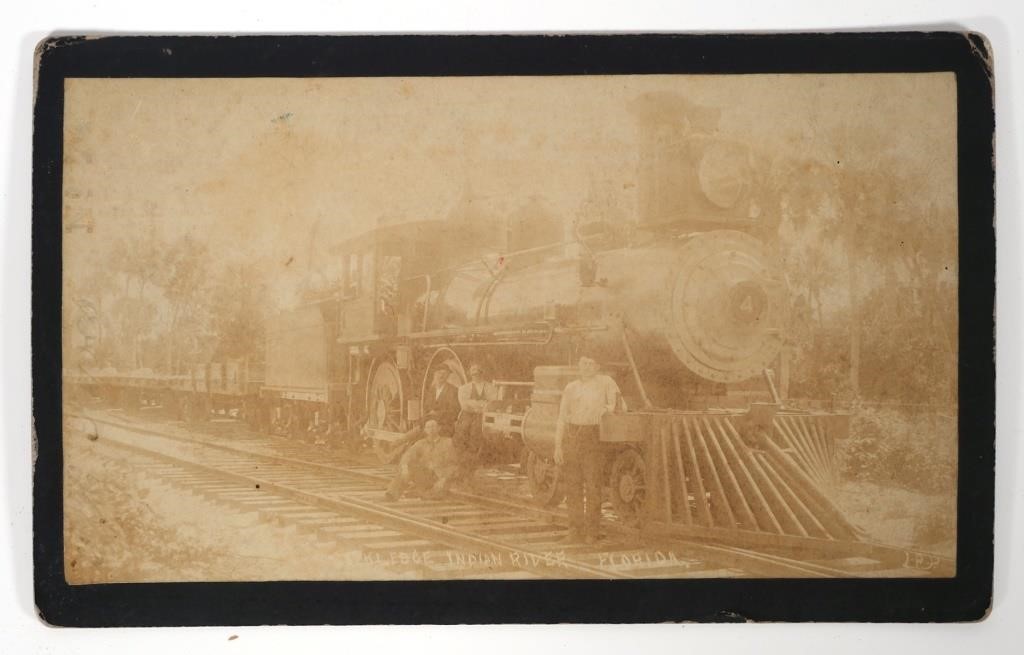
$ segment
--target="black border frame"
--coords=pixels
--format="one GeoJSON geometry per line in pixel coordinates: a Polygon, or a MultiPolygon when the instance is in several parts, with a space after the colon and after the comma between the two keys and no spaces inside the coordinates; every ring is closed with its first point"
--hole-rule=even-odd
{"type": "Polygon", "coordinates": [[[35,602],[42,620],[67,626],[160,626],[189,625],[630,622],[699,621],[970,621],[986,617],[992,598],[995,412],[994,316],[995,267],[992,54],[985,37],[972,33],[879,32],[863,33],[743,35],[295,36],[122,36],[102,38],[66,37],[47,39],[38,45],[33,145],[32,310],[32,368],[34,430],[37,444],[33,491],[35,602]],[[640,74],[831,73],[931,72],[954,71],[957,79],[958,132],[960,383],[957,576],[951,579],[771,580],[162,583],[70,586],[65,582],[62,539],[61,316],[61,230],[64,78],[72,77],[276,77],[640,74]]]}

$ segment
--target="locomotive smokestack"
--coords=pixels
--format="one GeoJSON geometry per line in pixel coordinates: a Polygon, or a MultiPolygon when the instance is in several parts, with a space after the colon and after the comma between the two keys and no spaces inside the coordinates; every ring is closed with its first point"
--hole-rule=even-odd
{"type": "Polygon", "coordinates": [[[639,223],[652,227],[683,222],[707,224],[745,222],[756,216],[753,200],[754,179],[750,147],[719,134],[720,110],[696,104],[679,95],[668,93],[651,93],[640,96],[630,107],[636,118],[640,148],[637,172],[639,223]]]}

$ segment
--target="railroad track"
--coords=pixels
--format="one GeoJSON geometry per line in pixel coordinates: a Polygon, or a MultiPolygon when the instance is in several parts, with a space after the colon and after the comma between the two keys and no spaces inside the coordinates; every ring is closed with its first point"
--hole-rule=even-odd
{"type": "Polygon", "coordinates": [[[292,443],[283,455],[280,440],[243,436],[228,443],[192,433],[182,434],[171,428],[88,411],[67,417],[71,428],[95,437],[103,446],[134,455],[144,470],[186,491],[246,511],[258,511],[263,519],[314,533],[319,540],[341,543],[367,562],[416,568],[425,579],[472,579],[587,578],[591,579],[771,577],[917,577],[929,572],[861,555],[812,561],[724,545],[676,541],[656,543],[640,542],[638,532],[613,523],[608,526],[608,539],[593,545],[561,544],[566,528],[564,514],[508,500],[455,491],[441,500],[415,499],[385,500],[383,493],[390,479],[391,469],[378,466],[342,466],[335,462],[313,461],[308,450],[292,443]]]}

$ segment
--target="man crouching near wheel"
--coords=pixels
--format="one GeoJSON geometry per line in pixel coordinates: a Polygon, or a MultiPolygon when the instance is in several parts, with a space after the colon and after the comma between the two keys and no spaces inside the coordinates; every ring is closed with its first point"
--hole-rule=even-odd
{"type": "Polygon", "coordinates": [[[603,486],[603,455],[599,438],[600,417],[615,410],[620,392],[612,377],[598,373],[597,361],[589,357],[581,357],[578,363],[579,379],[570,382],[563,391],[555,436],[555,462],[562,466],[569,520],[569,532],[563,540],[568,543],[584,542],[590,545],[600,539],[599,531],[603,486]]]}
{"type": "Polygon", "coordinates": [[[449,484],[458,469],[458,461],[455,449],[451,438],[441,436],[438,422],[432,419],[425,422],[423,428],[424,436],[405,451],[400,460],[397,473],[385,495],[388,500],[394,501],[400,499],[406,489],[425,498],[439,498],[445,494],[449,484]]]}

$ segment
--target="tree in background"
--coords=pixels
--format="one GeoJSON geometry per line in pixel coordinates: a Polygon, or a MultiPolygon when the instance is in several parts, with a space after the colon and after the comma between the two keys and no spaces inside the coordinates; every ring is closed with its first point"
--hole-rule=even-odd
{"type": "Polygon", "coordinates": [[[120,368],[138,368],[143,367],[141,341],[151,335],[156,326],[158,307],[149,294],[161,283],[165,271],[161,265],[162,255],[168,246],[155,222],[150,220],[141,231],[134,233],[129,232],[114,241],[109,260],[112,270],[120,282],[119,289],[115,286],[111,290],[113,297],[111,313],[119,343],[128,348],[127,352],[119,350],[118,364],[120,368]]]}
{"type": "Polygon", "coordinates": [[[900,153],[873,136],[866,126],[857,126],[837,136],[835,164],[803,158],[780,158],[773,167],[771,200],[782,217],[779,233],[781,256],[796,303],[793,314],[795,322],[794,395],[831,395],[894,403],[955,402],[956,342],[956,208],[939,206],[933,199],[938,196],[927,173],[909,169],[900,153]]]}
{"type": "Polygon", "coordinates": [[[208,249],[206,244],[187,234],[171,243],[161,261],[167,276],[161,289],[169,307],[168,318],[164,341],[166,352],[165,366],[168,371],[176,372],[181,369],[183,356],[198,348],[200,339],[209,320],[210,311],[209,302],[208,278],[210,266],[208,249]]]}
{"type": "Polygon", "coordinates": [[[209,299],[211,333],[216,336],[212,346],[211,356],[215,359],[252,358],[261,361],[264,353],[265,326],[264,317],[265,313],[266,283],[264,270],[250,261],[226,265],[211,285],[209,299]]]}
{"type": "Polygon", "coordinates": [[[224,253],[222,258],[215,257],[207,243],[188,233],[169,241],[152,220],[141,231],[125,233],[110,245],[109,253],[97,260],[110,262],[106,268],[97,265],[91,274],[69,281],[68,293],[72,300],[79,299],[99,316],[88,364],[95,367],[110,366],[123,370],[146,368],[180,374],[195,364],[204,364],[219,358],[261,358],[263,350],[263,304],[267,288],[260,267],[249,261],[238,263],[231,260],[238,253],[224,253]]]}
{"type": "Polygon", "coordinates": [[[62,313],[64,324],[63,330],[65,347],[64,354],[64,367],[76,369],[105,368],[112,365],[116,357],[113,341],[109,336],[113,329],[110,315],[109,290],[113,287],[115,274],[108,269],[97,266],[87,274],[68,278],[62,313]]]}

